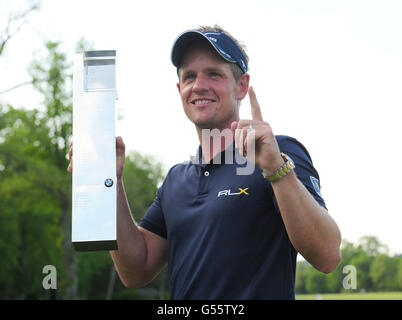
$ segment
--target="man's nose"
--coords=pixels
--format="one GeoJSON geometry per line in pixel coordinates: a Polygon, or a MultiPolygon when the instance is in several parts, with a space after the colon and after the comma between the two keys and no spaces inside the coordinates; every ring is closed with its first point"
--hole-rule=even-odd
{"type": "Polygon", "coordinates": [[[205,76],[201,75],[197,75],[195,80],[193,84],[193,90],[196,91],[204,91],[208,90],[208,82],[205,76]]]}

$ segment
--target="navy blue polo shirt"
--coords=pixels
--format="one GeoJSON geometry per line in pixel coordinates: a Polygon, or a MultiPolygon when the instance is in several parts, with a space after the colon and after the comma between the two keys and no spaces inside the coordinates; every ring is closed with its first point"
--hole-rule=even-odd
{"type": "MultiPolygon", "coordinates": [[[[252,175],[238,175],[236,169],[247,164],[241,161],[225,161],[224,151],[219,155],[222,164],[216,164],[214,160],[207,164],[196,161],[190,161],[175,165],[169,171],[162,185],[158,190],[154,201],[140,222],[140,226],[168,240],[168,268],[171,299],[294,299],[296,260],[297,253],[289,239],[270,182],[263,178],[260,168],[256,166],[252,175]]],[[[321,206],[326,207],[319,190],[319,176],[305,147],[295,139],[287,136],[276,136],[280,150],[290,156],[295,162],[295,173],[321,206]]],[[[231,144],[231,152],[236,152],[231,144]]]]}

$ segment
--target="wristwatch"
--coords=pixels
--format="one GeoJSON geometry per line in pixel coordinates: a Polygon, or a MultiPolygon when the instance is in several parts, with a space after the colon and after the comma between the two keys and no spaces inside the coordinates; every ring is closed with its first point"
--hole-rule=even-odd
{"type": "Polygon", "coordinates": [[[279,180],[284,177],[292,171],[295,167],[293,160],[287,155],[283,153],[281,153],[281,155],[285,162],[281,167],[272,174],[268,174],[263,171],[262,174],[264,178],[271,182],[275,182],[279,180]]]}

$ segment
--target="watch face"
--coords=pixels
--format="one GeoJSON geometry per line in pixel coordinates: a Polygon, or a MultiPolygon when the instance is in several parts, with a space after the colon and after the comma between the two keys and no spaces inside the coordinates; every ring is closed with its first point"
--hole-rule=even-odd
{"type": "Polygon", "coordinates": [[[286,163],[289,159],[289,156],[286,154],[281,152],[281,155],[282,157],[285,161],[286,163]]]}
{"type": "Polygon", "coordinates": [[[292,168],[294,166],[294,162],[287,154],[283,153],[281,153],[281,154],[286,162],[290,162],[288,163],[291,164],[292,168]]]}

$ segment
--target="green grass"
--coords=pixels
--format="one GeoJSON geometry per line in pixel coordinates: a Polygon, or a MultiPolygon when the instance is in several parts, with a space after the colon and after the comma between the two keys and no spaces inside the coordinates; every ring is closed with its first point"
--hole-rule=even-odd
{"type": "MultiPolygon", "coordinates": [[[[365,293],[349,293],[327,294],[321,294],[322,300],[402,300],[402,292],[367,292],[365,293]]],[[[318,294],[301,294],[296,296],[296,300],[315,300],[318,294]]]]}

